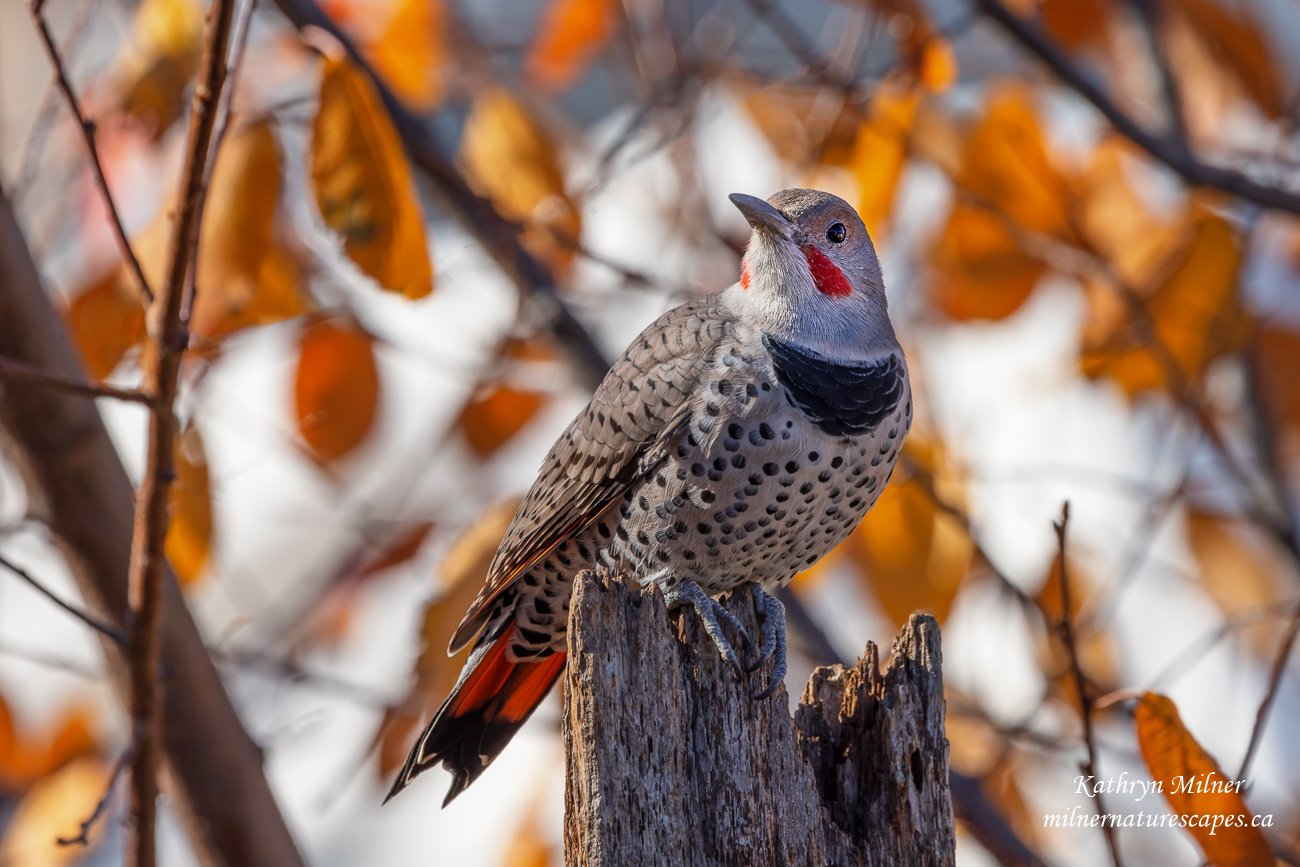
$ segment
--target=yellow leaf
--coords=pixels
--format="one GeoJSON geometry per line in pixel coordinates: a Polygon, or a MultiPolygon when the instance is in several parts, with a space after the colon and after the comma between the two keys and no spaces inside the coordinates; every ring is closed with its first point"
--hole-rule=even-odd
{"type": "Polygon", "coordinates": [[[614,31],[618,18],[619,0],[548,0],[526,63],[527,72],[545,87],[558,88],[570,84],[580,75],[595,54],[608,42],[614,31]]]}
{"type": "MultiPolygon", "coordinates": [[[[481,457],[488,457],[516,435],[546,403],[547,396],[539,391],[516,387],[504,381],[491,383],[471,398],[462,411],[457,423],[472,450],[481,457]]],[[[538,339],[511,338],[504,343],[497,354],[506,367],[501,377],[507,381],[515,368],[529,364],[556,362],[557,356],[549,344],[538,339]]]]}
{"type": "Polygon", "coordinates": [[[131,38],[116,64],[115,77],[123,111],[142,121],[156,134],[160,135],[180,116],[185,106],[186,90],[198,67],[203,11],[197,0],[143,0],[136,11],[131,38]]]}
{"type": "MultiPolygon", "coordinates": [[[[91,813],[106,789],[110,776],[109,770],[101,760],[90,756],[77,760],[40,781],[22,800],[7,823],[4,836],[0,841],[0,863],[22,867],[65,867],[82,861],[86,850],[76,846],[59,846],[56,841],[61,837],[76,837],[80,831],[80,825],[91,813]]],[[[89,835],[93,846],[104,832],[104,823],[100,821],[89,835]]]]}
{"type": "Polygon", "coordinates": [[[371,81],[341,54],[324,58],[317,114],[312,125],[311,172],[316,201],[325,224],[341,236],[344,249],[361,270],[382,287],[416,301],[432,292],[432,271],[424,225],[409,168],[399,138],[371,81]]]}
{"type": "Polygon", "coordinates": [[[1197,383],[1214,360],[1242,346],[1247,325],[1238,294],[1238,279],[1243,257],[1242,245],[1232,226],[1222,217],[1207,211],[1194,220],[1186,241],[1164,265],[1164,278],[1143,301],[1154,329],[1155,342],[1129,309],[1111,302],[1091,304],[1084,330],[1081,368],[1090,379],[1105,377],[1115,380],[1131,397],[1144,391],[1177,388],[1179,379],[1197,383]],[[1167,368],[1171,365],[1177,370],[1176,380],[1167,368]],[[1156,341],[1164,350],[1152,349],[1156,341]]]}
{"type": "Polygon", "coordinates": [[[365,439],[377,416],[380,384],[372,337],[353,320],[343,317],[322,317],[304,322],[299,337],[299,357],[295,380],[295,401],[298,429],[309,455],[319,463],[328,465],[348,454],[365,439]]]}
{"type": "Polygon", "coordinates": [[[116,268],[100,278],[78,294],[63,314],[91,378],[101,380],[109,376],[129,350],[143,339],[145,326],[144,313],[138,289],[133,281],[124,281],[116,268]]]}
{"type": "Polygon", "coordinates": [[[879,242],[885,222],[892,210],[897,184],[908,155],[908,139],[920,100],[918,94],[880,89],[872,101],[870,117],[860,125],[848,163],[858,184],[859,193],[857,209],[871,235],[879,242]]]}
{"type": "MultiPolygon", "coordinates": [[[[942,621],[947,615],[971,563],[973,547],[967,534],[949,515],[940,512],[921,480],[910,478],[891,481],[861,524],[839,549],[858,569],[865,584],[889,619],[901,626],[915,610],[929,611],[942,621]]],[[[961,502],[965,489],[944,467],[941,444],[928,441],[913,432],[903,451],[933,478],[936,490],[947,502],[961,502]]]]}
{"type": "Polygon", "coordinates": [[[482,587],[490,564],[519,505],[519,499],[515,498],[493,506],[457,538],[446,555],[441,568],[441,592],[425,607],[420,630],[420,648],[407,695],[398,706],[387,711],[376,736],[379,747],[378,768],[381,777],[387,777],[400,766],[410,748],[411,734],[421,721],[437,707],[453,687],[461,667],[471,651],[469,645],[449,658],[447,647],[462,618],[482,587]]]}
{"type": "Polygon", "coordinates": [[[1163,695],[1146,692],[1138,702],[1135,718],[1140,751],[1153,779],[1162,785],[1162,793],[1175,814],[1189,820],[1185,828],[1201,847],[1207,860],[1215,867],[1270,867],[1276,862],[1261,831],[1249,825],[1253,817],[1238,790],[1239,783],[1224,776],[1217,762],[1201,746],[1184,725],[1174,703],[1163,695]],[[1209,823],[1212,819],[1228,822],[1212,828],[1209,823]],[[1246,827],[1235,825],[1243,817],[1246,827]],[[1209,787],[1220,791],[1196,791],[1209,787]]]}
{"type": "Polygon", "coordinates": [[[170,521],[165,541],[165,554],[181,586],[191,586],[197,582],[208,565],[213,538],[213,518],[209,472],[204,446],[198,428],[189,425],[176,442],[175,463],[176,478],[169,491],[170,521]]]}
{"type": "Polygon", "coordinates": [[[501,88],[491,87],[478,92],[466,122],[460,148],[460,159],[471,182],[480,193],[488,197],[502,214],[509,219],[525,224],[524,245],[536,256],[547,262],[555,273],[566,274],[574,258],[573,244],[580,237],[581,223],[577,210],[565,193],[563,174],[555,146],[548,134],[510,93],[501,88]]]}
{"type": "Polygon", "coordinates": [[[280,157],[269,122],[260,121],[232,131],[220,151],[213,172],[201,230],[196,283],[197,290],[190,331],[199,336],[217,339],[247,327],[284,320],[305,312],[306,304],[298,290],[301,280],[296,261],[283,247],[275,233],[275,218],[282,187],[280,157]]]}

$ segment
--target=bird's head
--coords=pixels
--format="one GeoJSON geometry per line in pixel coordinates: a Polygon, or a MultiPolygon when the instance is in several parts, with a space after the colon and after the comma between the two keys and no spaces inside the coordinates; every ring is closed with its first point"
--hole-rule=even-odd
{"type": "Polygon", "coordinates": [[[732,302],[742,316],[775,336],[800,343],[831,357],[852,358],[871,356],[896,343],[888,317],[883,281],[875,249],[861,218],[847,202],[829,193],[804,189],[786,189],[764,201],[751,195],[731,194],[730,199],[754,229],[742,263],[741,280],[734,289],[732,302]]]}

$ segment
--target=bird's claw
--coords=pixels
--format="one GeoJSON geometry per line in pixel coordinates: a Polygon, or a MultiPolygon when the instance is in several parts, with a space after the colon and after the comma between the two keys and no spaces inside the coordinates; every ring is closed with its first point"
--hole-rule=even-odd
{"type": "Polygon", "coordinates": [[[704,592],[696,582],[686,580],[680,582],[664,594],[665,604],[670,609],[690,605],[700,618],[706,633],[712,640],[721,656],[730,664],[739,679],[743,679],[744,669],[734,648],[723,632],[721,623],[725,623],[737,631],[745,645],[751,645],[751,640],[742,623],[719,602],[704,592]]]}
{"type": "Polygon", "coordinates": [[[760,643],[754,659],[746,668],[747,673],[754,672],[770,659],[775,659],[772,677],[767,687],[750,695],[757,700],[769,697],[783,681],[787,671],[787,657],[785,611],[780,600],[763,590],[759,584],[753,582],[750,586],[755,611],[760,627],[760,643]]]}

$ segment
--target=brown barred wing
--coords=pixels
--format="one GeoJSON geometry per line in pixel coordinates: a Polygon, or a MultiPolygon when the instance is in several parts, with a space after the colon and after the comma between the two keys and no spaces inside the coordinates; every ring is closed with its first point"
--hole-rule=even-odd
{"type": "Polygon", "coordinates": [[[731,328],[733,321],[713,294],[670,310],[645,329],[613,365],[586,408],[578,415],[546,456],[540,473],[523,500],[490,567],[486,583],[451,640],[449,651],[454,652],[471,640],[494,615],[494,604],[508,588],[552,549],[583,529],[664,459],[666,445],[689,417],[691,400],[701,376],[731,328]]]}

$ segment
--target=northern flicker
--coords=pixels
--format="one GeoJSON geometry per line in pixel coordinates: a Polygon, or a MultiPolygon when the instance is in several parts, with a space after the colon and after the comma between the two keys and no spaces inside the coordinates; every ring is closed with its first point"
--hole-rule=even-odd
{"type": "Polygon", "coordinates": [[[738,193],[729,197],[753,228],[737,284],[670,310],[642,332],[613,365],[590,402],[554,445],[513,519],[480,592],[451,641],[451,653],[473,640],[476,646],[451,693],[417,741],[387,798],[393,797],[423,771],[442,762],[454,777],[445,805],[479,776],[549,692],[565,666],[567,617],[573,577],[585,569],[604,569],[661,589],[669,607],[693,607],[719,652],[739,673],[775,658],[773,681],[754,697],[767,697],[786,673],[784,608],[771,594],[846,538],[881,494],[911,425],[912,401],[905,359],[890,322],[878,259],[862,220],[846,202],[828,193],[792,188],[764,200],[738,193]],[[751,592],[761,625],[754,656],[745,667],[720,625],[740,626],[714,597],[738,589],[751,592]]]}

